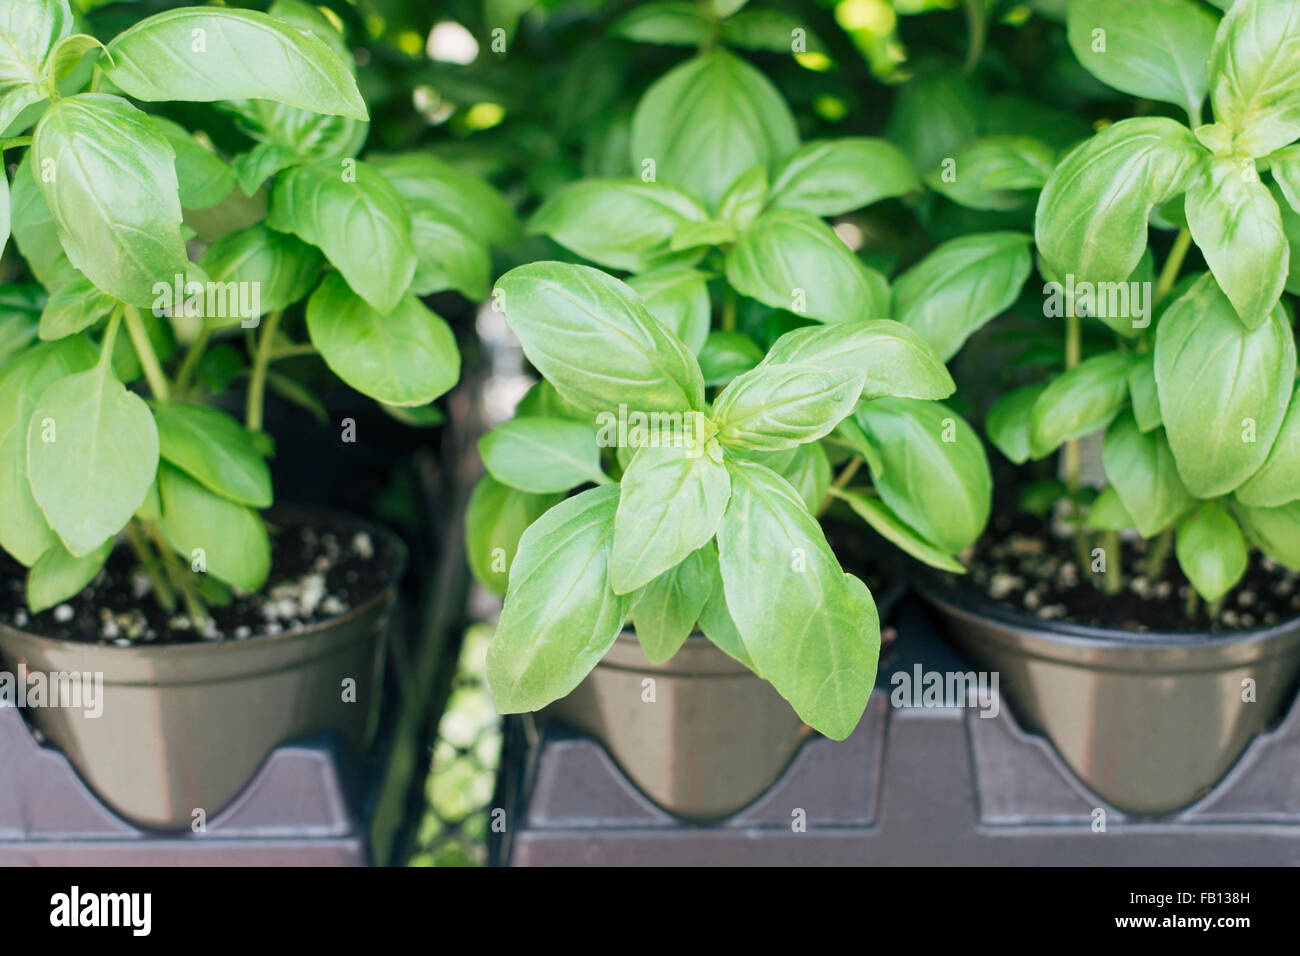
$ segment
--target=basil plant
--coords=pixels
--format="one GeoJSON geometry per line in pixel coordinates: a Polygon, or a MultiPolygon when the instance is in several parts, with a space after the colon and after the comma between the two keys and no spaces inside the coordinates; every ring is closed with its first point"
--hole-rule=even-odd
{"type": "Polygon", "coordinates": [[[1300,43],[1300,1],[1240,0],[1220,18],[1205,5],[1183,0],[1138,5],[1109,0],[1069,3],[1069,40],[1081,63],[1103,81],[1130,94],[1173,104],[1185,111],[1190,125],[1159,115],[1116,121],[1072,150],[1051,172],[1038,200],[1034,231],[1049,315],[1065,317],[1066,370],[1049,381],[1023,386],[1003,397],[988,415],[989,438],[1014,462],[1065,451],[1064,493],[1076,500],[1082,554],[1093,530],[1109,537],[1108,591],[1122,588],[1117,532],[1131,529],[1153,541],[1146,573],[1158,577],[1172,547],[1190,583],[1189,614],[1198,594],[1215,607],[1243,576],[1252,544],[1283,566],[1300,569],[1300,401],[1294,398],[1297,363],[1290,308],[1283,291],[1300,291],[1289,268],[1300,215],[1300,78],[1290,51],[1300,43]],[[1078,439],[1104,431],[1103,462],[1108,486],[1093,500],[1078,484],[1078,439]],[[1157,273],[1148,240],[1148,222],[1177,232],[1157,273]],[[1106,329],[1111,345],[1083,355],[1081,327],[1084,320],[1106,329]],[[1183,270],[1193,245],[1209,269],[1183,270]],[[1214,121],[1201,122],[1207,93],[1214,121]],[[1148,42],[1153,34],[1170,38],[1158,48],[1148,42]]]}
{"type": "Polygon", "coordinates": [[[0,90],[4,150],[26,150],[4,190],[4,239],[11,233],[34,282],[5,285],[0,360],[0,547],[26,566],[28,606],[38,612],[75,594],[94,577],[123,530],[163,607],[181,606],[203,628],[209,607],[229,600],[231,588],[256,592],[267,579],[272,549],[259,511],[273,503],[263,411],[267,386],[316,405],[309,390],[273,367],[287,357],[317,354],[346,383],[394,410],[417,414],[457,382],[460,359],[451,330],[416,297],[446,287],[481,297],[488,283],[487,242],[508,226],[510,212],[490,189],[422,155],[390,157],[374,165],[354,159],[365,138],[367,113],[344,39],[315,6],[280,0],[270,14],[219,7],[187,7],[148,17],[105,43],[76,30],[66,0],[2,0],[0,90]],[[212,102],[248,135],[228,163],[204,136],[133,103],[149,106],[170,101],[212,102]],[[240,379],[247,384],[243,422],[213,405],[240,379]]]}

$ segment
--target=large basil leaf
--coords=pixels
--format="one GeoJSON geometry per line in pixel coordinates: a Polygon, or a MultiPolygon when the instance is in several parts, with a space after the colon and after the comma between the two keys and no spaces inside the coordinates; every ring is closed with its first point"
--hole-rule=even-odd
{"type": "Polygon", "coordinates": [[[882,318],[889,314],[888,287],[884,277],[861,262],[825,223],[810,214],[793,210],[774,210],[764,214],[739,237],[726,256],[726,278],[736,290],[767,305],[828,322],[882,318]]]}
{"type": "Polygon", "coordinates": [[[1244,530],[1252,542],[1268,557],[1289,569],[1300,571],[1300,501],[1293,501],[1283,506],[1266,508],[1254,507],[1238,507],[1236,511],[1244,530]]]}
{"type": "Polygon", "coordinates": [[[1297,356],[1291,329],[1279,305],[1264,325],[1252,331],[1244,327],[1212,276],[1206,275],[1167,309],[1157,327],[1155,355],[1157,387],[1166,430],[1184,483],[1196,497],[1208,498],[1232,492],[1263,464],[1279,431],[1291,395],[1297,356]]]}
{"type": "Polygon", "coordinates": [[[29,149],[17,167],[11,189],[11,228],[14,241],[34,275],[45,288],[51,291],[85,277],[70,262],[59,238],[59,230],[42,195],[32,171],[31,154],[29,149]]]}
{"type": "Polygon", "coordinates": [[[863,388],[864,372],[851,367],[821,368],[811,365],[768,365],[764,364],[733,379],[715,400],[713,418],[718,428],[717,439],[731,449],[780,450],[824,437],[857,405],[863,388]]]}
{"type": "Polygon", "coordinates": [[[963,146],[952,155],[951,178],[944,167],[936,167],[926,177],[926,184],[960,205],[979,210],[1012,210],[1031,202],[1050,176],[1055,162],[1054,150],[1033,137],[999,134],[973,140],[963,146]]]}
{"type": "Polygon", "coordinates": [[[609,584],[609,565],[619,493],[617,484],[590,489],[555,506],[527,529],[520,539],[499,624],[487,652],[486,674],[498,712],[509,713],[535,710],[571,692],[606,653],[622,629],[632,598],[614,593],[609,584]]]}
{"type": "Polygon", "coordinates": [[[1105,428],[1128,401],[1128,371],[1131,360],[1127,354],[1110,352],[1096,356],[1081,363],[1052,381],[1036,399],[1031,413],[1030,440],[1031,455],[1034,459],[1045,457],[1066,442],[1080,438],[1105,428]]]}
{"type": "Polygon", "coordinates": [[[251,434],[224,412],[203,406],[160,401],[152,406],[158,434],[160,457],[181,469],[213,491],[236,502],[257,508],[268,508],[272,502],[271,474],[251,434]]]}
{"type": "Polygon", "coordinates": [[[650,268],[670,253],[669,245],[675,231],[685,222],[702,222],[708,219],[708,211],[692,196],[670,185],[636,179],[610,180],[591,179],[578,181],[563,188],[548,198],[529,221],[529,231],[547,235],[573,252],[604,266],[636,272],[650,268]]]}
{"type": "Polygon", "coordinates": [[[622,479],[610,567],[610,584],[615,593],[626,594],[637,590],[674,567],[713,538],[731,493],[727,469],[697,448],[669,447],[647,447],[639,449],[622,479]]]}
{"type": "Polygon", "coordinates": [[[1136,357],[1129,369],[1128,376],[1130,395],[1136,421],[1141,431],[1148,432],[1163,424],[1163,420],[1155,378],[1154,353],[1148,352],[1136,357]]]}
{"type": "Polygon", "coordinates": [[[843,572],[816,522],[789,484],[761,465],[735,459],[727,465],[732,477],[732,497],[718,531],[720,565],[726,600],[744,646],[757,671],[787,699],[805,722],[833,739],[845,739],[857,725],[873,687],[879,651],[879,619],[871,594],[859,580],[843,572]]]}
{"type": "Polygon", "coordinates": [[[610,26],[610,33],[637,42],[693,46],[699,46],[711,40],[716,32],[716,27],[697,4],[667,0],[667,2],[651,2],[641,4],[622,16],[610,26]]]}
{"type": "Polygon", "coordinates": [[[36,128],[32,146],[34,174],[70,262],[106,293],[136,306],[150,307],[154,300],[153,287],[156,282],[169,283],[186,272],[188,263],[180,232],[181,214],[172,148],[149,117],[119,97],[85,92],[53,103],[36,128]]]}
{"type": "Polygon", "coordinates": [[[116,86],[134,98],[147,101],[176,100],[203,101],[250,99],[269,99],[314,112],[367,119],[367,111],[347,64],[319,37],[278,18],[254,11],[201,7],[170,10],[142,20],[110,42],[103,70],[116,86]]]}
{"type": "Polygon", "coordinates": [[[985,422],[985,429],[989,439],[1008,459],[1017,464],[1024,464],[1032,455],[1030,440],[1033,407],[1047,385],[1039,383],[1034,383],[1017,388],[1000,397],[990,409],[985,422]]]}
{"type": "Polygon", "coordinates": [[[799,142],[794,120],[780,93],[758,70],[726,51],[718,49],[688,60],[657,80],[645,93],[634,114],[630,145],[632,165],[640,170],[647,159],[655,163],[656,177],[690,190],[713,209],[731,183],[742,173],[756,165],[771,167],[794,151],[799,142]]]}
{"type": "Polygon", "coordinates": [[[942,400],[953,393],[955,385],[947,369],[920,335],[897,321],[882,319],[807,327],[789,332],[777,339],[763,361],[763,365],[809,365],[824,369],[845,368],[862,371],[865,375],[861,398],[865,400],[887,396],[942,400]]]}
{"type": "Polygon", "coordinates": [[[998,232],[969,235],[943,243],[896,279],[893,288],[893,315],[899,321],[912,328],[933,347],[941,360],[946,361],[956,354],[969,336],[1006,309],[1016,300],[1032,266],[1029,235],[1015,232],[998,232]]]}
{"type": "Polygon", "coordinates": [[[632,610],[632,619],[640,645],[650,663],[660,663],[671,658],[695,629],[700,615],[709,599],[714,583],[709,564],[717,565],[710,545],[689,554],[679,565],[657,577],[637,593],[632,610]]]}
{"type": "Polygon", "coordinates": [[[926,539],[952,555],[965,549],[982,534],[991,509],[992,481],[988,461],[977,433],[959,416],[940,403],[906,399],[886,398],[864,404],[854,417],[879,454],[881,470],[872,472],[873,483],[882,500],[900,519],[926,539]]]}
{"type": "Polygon", "coordinates": [[[699,615],[699,627],[711,642],[729,656],[743,664],[757,675],[762,676],[747,651],[727,604],[716,545],[710,544],[695,553],[703,555],[702,562],[708,566],[709,596],[699,615]]]}
{"type": "Polygon", "coordinates": [[[1221,504],[1215,501],[1206,501],[1178,525],[1174,549],[1180,566],[1199,594],[1207,601],[1216,601],[1234,587],[1245,573],[1248,556],[1245,539],[1235,520],[1221,504]]]}
{"type": "Polygon", "coordinates": [[[506,592],[510,567],[515,557],[520,537],[530,525],[563,499],[562,495],[537,495],[517,490],[499,482],[490,475],[484,475],[475,486],[466,511],[466,546],[469,565],[476,578],[494,595],[503,596],[506,592]]]}
{"type": "Polygon", "coordinates": [[[1210,60],[1211,96],[1216,118],[1234,131],[1233,149],[1243,156],[1258,157],[1288,144],[1300,136],[1300,74],[1295,67],[1300,53],[1300,9],[1290,0],[1256,0],[1234,4],[1220,24],[1210,60]]]}
{"type": "Polygon", "coordinates": [[[1191,233],[1220,287],[1232,303],[1242,321],[1251,329],[1261,326],[1280,297],[1288,275],[1289,247],[1282,225],[1280,212],[1267,187],[1260,183],[1252,163],[1244,167],[1236,160],[1216,159],[1206,163],[1201,175],[1189,189],[1186,200],[1186,215],[1191,233]]]}
{"type": "Polygon", "coordinates": [[[226,163],[196,140],[194,136],[178,124],[161,117],[153,116],[151,120],[158,128],[173,149],[181,204],[184,209],[205,209],[220,203],[236,185],[235,173],[226,163]]]}
{"type": "Polygon", "coordinates": [[[323,251],[357,294],[381,313],[392,310],[411,286],[417,260],[411,236],[411,220],[401,197],[380,174],[363,162],[326,160],[294,168],[275,182],[266,224],[276,231],[292,233],[323,251]]]}
{"type": "Polygon", "coordinates": [[[911,160],[915,169],[925,173],[977,135],[981,121],[982,107],[970,76],[954,71],[921,75],[900,86],[886,129],[886,134],[911,160]]]}
{"type": "Polygon", "coordinates": [[[70,32],[73,20],[67,0],[28,0],[21,2],[9,0],[0,16],[0,90],[23,83],[39,84],[42,80],[45,61],[54,43],[70,32]]]}
{"type": "Polygon", "coordinates": [[[1269,453],[1263,464],[1235,491],[1235,497],[1244,505],[1255,507],[1277,507],[1300,497],[1300,396],[1299,391],[1293,391],[1284,419],[1269,453]]]}
{"type": "Polygon", "coordinates": [[[412,213],[412,240],[416,255],[416,267],[410,291],[415,295],[424,296],[451,288],[476,303],[486,297],[490,280],[491,262],[488,249],[471,237],[452,226],[433,218],[423,209],[417,208],[412,213]]]}
{"type": "Polygon", "coordinates": [[[1103,462],[1107,477],[1141,535],[1150,537],[1168,528],[1192,507],[1194,502],[1179,475],[1172,451],[1162,430],[1142,432],[1132,412],[1125,411],[1108,427],[1103,446],[1103,462]]]}
{"type": "Polygon", "coordinates": [[[1204,151],[1188,127],[1163,117],[1141,117],[1116,122],[1067,155],[1054,171],[1040,195],[1035,222],[1036,246],[1053,274],[1060,276],[1073,274],[1076,282],[1116,282],[1126,280],[1139,263],[1147,243],[1147,221],[1152,209],[1187,189],[1204,151]]]}
{"type": "Polygon", "coordinates": [[[693,269],[667,268],[630,277],[626,283],[639,294],[650,314],[667,326],[697,356],[708,338],[711,312],[711,304],[707,286],[707,274],[693,269]]]}
{"type": "Polygon", "coordinates": [[[486,246],[504,244],[514,239],[519,227],[512,208],[492,186],[427,153],[420,152],[390,155],[370,156],[369,160],[415,212],[446,222],[486,246]]]}
{"type": "MultiPolygon", "coordinates": [[[[248,289],[256,289],[259,314],[282,310],[302,299],[311,289],[319,275],[324,261],[319,251],[290,234],[277,232],[260,224],[222,236],[207,251],[199,264],[212,283],[244,283],[248,289]]],[[[241,319],[228,308],[226,316],[204,316],[210,326],[234,325],[241,319]]]]}
{"type": "Polygon", "coordinates": [[[113,546],[114,539],[109,538],[97,549],[83,556],[73,556],[61,543],[55,542],[33,565],[27,579],[26,590],[28,608],[33,612],[45,610],[73,597],[89,584],[103,566],[113,546]]]}
{"type": "Polygon", "coordinates": [[[881,500],[859,492],[835,490],[831,493],[842,500],[874,530],[884,538],[911,556],[935,568],[955,573],[965,573],[965,567],[950,555],[924,538],[906,524],[881,500]]]}
{"type": "Polygon", "coordinates": [[[1146,0],[1136,3],[1126,0],[1079,0],[1069,3],[1067,21],[1069,43],[1080,63],[1091,73],[1112,88],[1140,97],[1181,105],[1196,122],[1210,82],[1207,68],[1219,23],[1213,13],[1191,0],[1146,0]],[[1099,50],[1096,45],[1099,38],[1105,44],[1099,50]]]}
{"type": "Polygon", "coordinates": [[[396,406],[426,405],[450,389],[459,378],[460,358],[453,333],[447,323],[412,296],[401,298],[390,312],[380,312],[356,295],[338,273],[331,273],[309,299],[306,312],[308,333],[327,365],[350,386],[379,401],[396,406]]]}
{"type": "Polygon", "coordinates": [[[773,207],[805,211],[820,216],[833,216],[859,209],[884,199],[919,191],[920,183],[908,159],[897,147],[885,140],[865,137],[844,137],[836,139],[809,142],[793,153],[775,172],[769,192],[769,202],[773,207]]]}
{"type": "Polygon", "coordinates": [[[588,424],[562,419],[523,416],[498,425],[480,439],[479,448],[486,468],[498,481],[520,490],[540,494],[563,492],[589,482],[603,483],[609,480],[600,468],[600,451],[594,429],[588,424]]]}
{"type": "Polygon", "coordinates": [[[539,262],[515,268],[497,280],[496,289],[503,301],[507,322],[519,338],[526,356],[567,400],[591,412],[616,412],[620,404],[641,412],[680,412],[704,409],[704,387],[699,365],[684,343],[649,313],[634,292],[625,284],[594,268],[553,262],[539,262]],[[593,348],[601,358],[595,366],[592,362],[593,348]]]}
{"type": "Polygon", "coordinates": [[[257,592],[265,583],[269,572],[271,555],[265,524],[256,511],[213,492],[180,470],[164,462],[158,466],[158,488],[162,505],[162,516],[159,527],[166,539],[192,568],[201,550],[203,571],[223,582],[248,592],[257,592]]]}

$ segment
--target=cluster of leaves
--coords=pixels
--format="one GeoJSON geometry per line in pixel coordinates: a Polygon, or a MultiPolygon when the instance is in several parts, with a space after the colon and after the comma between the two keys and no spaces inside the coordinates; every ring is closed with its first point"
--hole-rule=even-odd
{"type": "Polygon", "coordinates": [[[480,299],[489,283],[488,245],[514,232],[513,212],[490,187],[422,153],[355,159],[366,138],[367,113],[343,36],[318,8],[297,0],[278,0],[269,14],[221,7],[185,7],[143,19],[105,44],[75,29],[67,0],[3,0],[0,21],[0,147],[26,150],[4,192],[5,224],[35,282],[5,285],[0,356],[0,546],[29,568],[28,605],[40,611],[74,594],[93,578],[124,528],[164,607],[182,600],[197,624],[235,588],[255,592],[267,578],[271,551],[259,510],[273,503],[262,412],[266,386],[315,404],[302,385],[269,368],[286,357],[316,353],[343,381],[407,419],[435,419],[432,403],[458,380],[459,356],[452,331],[417,296],[449,288],[480,299]],[[243,149],[226,161],[203,135],[131,103],[209,103],[213,123],[232,116],[245,135],[243,149]],[[211,406],[233,382],[248,377],[245,422],[211,406]],[[247,358],[225,340],[244,325],[247,358]],[[149,401],[127,386],[147,382],[149,401]]]}

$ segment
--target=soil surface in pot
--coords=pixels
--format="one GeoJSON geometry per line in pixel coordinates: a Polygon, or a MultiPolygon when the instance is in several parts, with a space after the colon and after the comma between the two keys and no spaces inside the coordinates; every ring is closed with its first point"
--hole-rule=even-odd
{"type": "Polygon", "coordinates": [[[266,585],[257,595],[232,591],[232,599],[226,607],[210,606],[211,626],[198,633],[181,609],[168,614],[154,599],[150,577],[141,571],[131,550],[124,546],[117,547],[91,585],[70,600],[35,615],[26,608],[24,569],[6,557],[0,570],[0,622],[45,637],[127,646],[136,643],[185,643],[246,639],[302,630],[309,625],[330,620],[374,596],[390,583],[398,558],[384,541],[345,521],[313,514],[309,522],[269,527],[272,552],[271,571],[266,585]]]}
{"type": "MultiPolygon", "coordinates": [[[[944,573],[940,577],[957,590],[974,587],[993,599],[1039,619],[1137,631],[1191,632],[1232,630],[1275,625],[1300,613],[1300,576],[1254,551],[1242,581],[1226,596],[1217,619],[1210,618],[1205,601],[1198,601],[1195,616],[1187,616],[1185,604],[1190,586],[1170,548],[1161,577],[1153,580],[1141,573],[1152,543],[1142,539],[1121,541],[1121,566],[1125,589],[1113,596],[1102,591],[1102,575],[1078,566],[1073,538],[1052,535],[1049,520],[1022,514],[997,514],[971,554],[961,556],[971,571],[966,578],[944,573]]],[[[1100,535],[1093,535],[1092,547],[1100,547],[1100,535]]]]}

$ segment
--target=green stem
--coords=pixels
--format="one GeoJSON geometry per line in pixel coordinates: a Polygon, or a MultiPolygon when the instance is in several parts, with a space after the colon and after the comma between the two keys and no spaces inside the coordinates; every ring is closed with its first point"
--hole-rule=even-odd
{"type": "Polygon", "coordinates": [[[735,332],[737,324],[737,307],[735,291],[728,284],[725,288],[722,321],[722,330],[729,332],[735,332]]]}
{"type": "Polygon", "coordinates": [[[110,315],[101,344],[100,356],[98,361],[101,366],[105,365],[111,361],[116,338],[121,324],[123,306],[120,302],[114,309],[110,315]]]}
{"type": "Polygon", "coordinates": [[[175,607],[175,593],[167,580],[156,554],[152,549],[136,518],[127,522],[126,531],[128,541],[142,569],[150,578],[156,599],[166,612],[171,613],[175,607]]]}
{"type": "Polygon", "coordinates": [[[285,359],[309,355],[315,355],[318,351],[315,346],[310,343],[304,343],[285,347],[273,352],[270,357],[270,362],[276,362],[285,359]]]}
{"type": "Polygon", "coordinates": [[[1194,619],[1196,615],[1199,603],[1199,595],[1195,588],[1189,582],[1188,587],[1188,593],[1185,602],[1185,616],[1189,621],[1194,619]]]}
{"type": "Polygon", "coordinates": [[[143,323],[139,311],[134,305],[126,304],[124,311],[126,325],[134,348],[154,397],[161,401],[167,401],[170,397],[170,390],[166,378],[143,323]]]}
{"type": "Polygon", "coordinates": [[[1168,528],[1156,538],[1143,569],[1144,576],[1153,581],[1157,581],[1162,577],[1170,548],[1173,542],[1174,528],[1168,528]]]}
{"type": "Polygon", "coordinates": [[[1107,564],[1104,582],[1104,589],[1107,594],[1112,595],[1120,594],[1123,587],[1123,578],[1121,544],[1120,536],[1118,531],[1110,530],[1105,533],[1103,546],[1106,552],[1107,564]]]}
{"type": "Polygon", "coordinates": [[[147,526],[157,545],[166,572],[173,585],[181,594],[186,606],[187,614],[196,630],[201,631],[205,630],[210,618],[201,595],[190,577],[191,572],[181,563],[179,558],[159,530],[152,526],[147,526]]]}
{"type": "MultiPolygon", "coordinates": [[[[1071,500],[1071,512],[1075,527],[1074,531],[1076,556],[1081,574],[1090,567],[1090,538],[1084,522],[1084,509],[1077,500],[1071,500]]],[[[1065,367],[1068,372],[1080,363],[1082,347],[1082,335],[1081,320],[1072,307],[1067,317],[1065,347],[1065,367]]],[[[1078,490],[1080,482],[1080,448],[1078,440],[1074,439],[1064,443],[1062,451],[1067,490],[1072,494],[1078,490]]]]}
{"type": "Polygon", "coordinates": [[[178,392],[183,392],[189,387],[190,381],[197,368],[201,358],[212,337],[212,330],[205,325],[200,331],[198,336],[187,353],[177,373],[175,381],[175,387],[178,392]]]}
{"type": "Polygon", "coordinates": [[[1226,600],[1226,594],[1207,604],[1207,614],[1213,621],[1217,621],[1223,606],[1226,600]]]}
{"type": "Polygon", "coordinates": [[[247,394],[246,427],[254,432],[262,430],[265,392],[267,372],[271,357],[274,338],[282,315],[282,311],[273,311],[266,316],[257,346],[247,394]]]}
{"type": "MultiPolygon", "coordinates": [[[[853,478],[863,463],[863,458],[855,455],[844,467],[831,485],[833,490],[843,490],[853,478]]],[[[829,490],[817,509],[817,517],[821,516],[827,509],[833,500],[834,496],[829,490]]]]}
{"type": "Polygon", "coordinates": [[[1157,281],[1154,296],[1156,300],[1163,299],[1171,290],[1175,282],[1191,243],[1191,235],[1189,229],[1185,227],[1179,231],[1157,281]]]}

